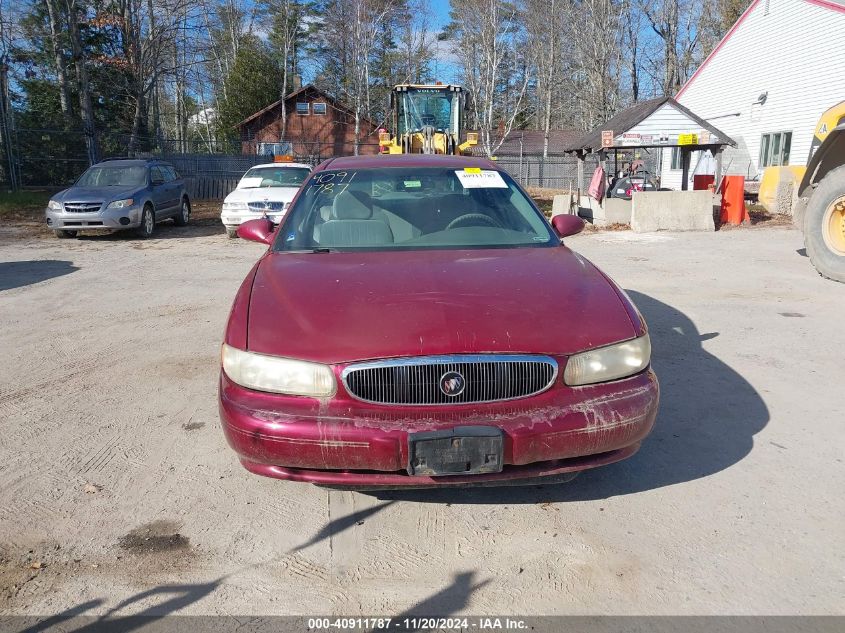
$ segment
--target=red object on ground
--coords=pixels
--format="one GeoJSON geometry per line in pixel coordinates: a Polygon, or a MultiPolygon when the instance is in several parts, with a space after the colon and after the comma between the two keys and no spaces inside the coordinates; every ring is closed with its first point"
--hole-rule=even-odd
{"type": "Polygon", "coordinates": [[[734,225],[738,225],[749,219],[745,208],[744,197],[744,176],[725,176],[721,188],[722,193],[721,212],[720,218],[722,223],[726,223],[734,225]]]}
{"type": "Polygon", "coordinates": [[[715,181],[715,176],[711,174],[698,174],[693,176],[693,190],[707,190],[709,185],[713,184],[715,181]]]}

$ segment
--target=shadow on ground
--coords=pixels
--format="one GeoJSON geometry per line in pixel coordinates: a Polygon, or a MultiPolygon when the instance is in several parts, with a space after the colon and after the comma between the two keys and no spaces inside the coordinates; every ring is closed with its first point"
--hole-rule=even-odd
{"type": "Polygon", "coordinates": [[[86,633],[106,630],[110,633],[126,633],[146,627],[152,621],[174,614],[209,595],[221,584],[223,577],[208,583],[162,585],[138,593],[124,600],[100,616],[85,615],[88,611],[104,604],[104,600],[91,600],[54,615],[29,623],[37,618],[20,618],[28,623],[20,633],[33,633],[45,631],[71,631],[75,633],[86,633]],[[119,615],[122,611],[136,604],[150,601],[154,603],[130,615],[119,615]]]}
{"type": "Polygon", "coordinates": [[[654,429],[637,454],[623,462],[587,471],[571,482],[559,485],[483,488],[376,491],[364,493],[380,499],[438,503],[462,503],[507,504],[600,499],[646,491],[702,478],[733,466],[749,454],[753,446],[753,436],[765,427],[769,419],[769,412],[761,396],[746,379],[714,355],[703,349],[701,342],[717,337],[718,333],[700,333],[693,322],[680,311],[645,294],[629,291],[631,297],[641,311],[649,325],[653,350],[652,362],[661,386],[660,408],[654,429]]]}
{"type": "MultiPolygon", "coordinates": [[[[213,235],[225,235],[225,230],[219,218],[203,218],[201,219],[192,219],[188,226],[180,227],[169,221],[164,221],[160,224],[156,224],[154,233],[148,240],[175,239],[181,239],[203,237],[213,235]]],[[[109,232],[99,232],[95,231],[83,232],[75,239],[82,241],[100,242],[123,241],[136,241],[140,243],[146,242],[147,240],[137,237],[133,230],[118,230],[109,232]]]]}
{"type": "Polygon", "coordinates": [[[29,261],[0,262],[0,291],[27,286],[74,272],[79,269],[72,262],[61,260],[27,260],[29,261]]]}

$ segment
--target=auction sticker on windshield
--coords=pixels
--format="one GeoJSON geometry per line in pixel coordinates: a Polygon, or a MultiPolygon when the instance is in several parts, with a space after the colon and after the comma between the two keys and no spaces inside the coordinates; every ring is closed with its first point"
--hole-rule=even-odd
{"type": "Polygon", "coordinates": [[[483,170],[476,168],[467,168],[464,170],[458,170],[455,172],[464,189],[483,188],[509,188],[503,179],[498,171],[492,170],[483,170]]]}

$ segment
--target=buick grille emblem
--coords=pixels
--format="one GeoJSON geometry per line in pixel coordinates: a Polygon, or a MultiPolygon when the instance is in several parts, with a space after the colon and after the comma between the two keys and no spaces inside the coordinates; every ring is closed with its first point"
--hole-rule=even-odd
{"type": "Polygon", "coordinates": [[[446,396],[455,397],[463,393],[466,385],[463,375],[455,371],[449,371],[442,375],[439,382],[440,389],[446,396]]]}

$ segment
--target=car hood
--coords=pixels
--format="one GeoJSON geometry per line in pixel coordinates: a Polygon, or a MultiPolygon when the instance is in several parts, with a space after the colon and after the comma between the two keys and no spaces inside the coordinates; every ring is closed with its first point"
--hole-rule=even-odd
{"type": "Polygon", "coordinates": [[[588,260],[562,246],[558,248],[535,248],[347,253],[267,253],[258,267],[251,292],[247,338],[248,349],[258,352],[325,363],[337,363],[378,358],[464,353],[529,353],[565,355],[635,337],[636,329],[614,286],[588,260]]]}
{"type": "Polygon", "coordinates": [[[298,190],[298,187],[264,187],[262,188],[255,188],[237,189],[231,192],[225,199],[226,203],[237,202],[263,201],[280,202],[288,202],[292,200],[298,190]]]}
{"type": "Polygon", "coordinates": [[[65,190],[53,197],[54,200],[66,202],[100,202],[128,197],[132,197],[133,194],[138,191],[139,187],[131,186],[133,187],[72,187],[65,190]]]}

